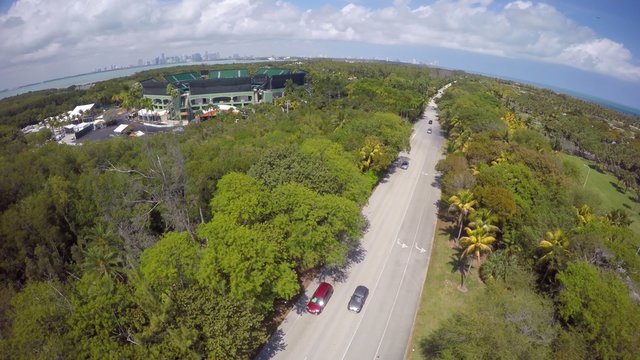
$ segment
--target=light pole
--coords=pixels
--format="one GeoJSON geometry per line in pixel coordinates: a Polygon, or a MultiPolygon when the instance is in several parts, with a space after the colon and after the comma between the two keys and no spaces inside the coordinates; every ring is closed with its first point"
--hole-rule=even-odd
{"type": "Polygon", "coordinates": [[[588,171],[587,175],[583,184],[583,188],[585,188],[587,182],[591,169],[592,168],[587,165],[588,164],[582,164],[587,167],[588,167],[588,171]]]}

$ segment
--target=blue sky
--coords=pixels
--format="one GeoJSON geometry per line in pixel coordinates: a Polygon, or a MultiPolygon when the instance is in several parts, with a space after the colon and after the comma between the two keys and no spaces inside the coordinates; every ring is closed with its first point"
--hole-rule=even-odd
{"type": "Polygon", "coordinates": [[[159,54],[180,55],[209,51],[223,54],[355,57],[411,61],[546,84],[602,98],[640,109],[640,1],[624,0],[509,1],[503,0],[364,1],[358,0],[305,1],[297,0],[53,0],[0,0],[0,89],[17,87],[29,83],[86,72],[107,66],[135,64],[140,59],[151,59],[159,54]]]}

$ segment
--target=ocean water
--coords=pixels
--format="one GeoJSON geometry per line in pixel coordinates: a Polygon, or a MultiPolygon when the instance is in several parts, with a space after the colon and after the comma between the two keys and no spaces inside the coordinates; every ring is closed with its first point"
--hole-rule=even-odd
{"type": "MultiPolygon", "coordinates": [[[[122,69],[84,74],[57,79],[49,80],[2,92],[0,92],[0,99],[9,97],[33,91],[56,88],[66,88],[73,85],[83,85],[132,75],[138,72],[161,68],[188,65],[206,64],[206,65],[261,62],[262,61],[274,61],[272,60],[257,60],[220,60],[192,63],[170,64],[128,68],[122,69]]],[[[535,82],[501,76],[500,78],[544,88],[583,100],[596,103],[611,109],[634,116],[640,116],[640,109],[634,108],[597,97],[569,90],[535,82]]],[[[498,77],[490,74],[479,74],[491,77],[498,77]]]]}
{"type": "Polygon", "coordinates": [[[206,65],[242,63],[251,63],[267,61],[274,61],[272,60],[217,60],[211,61],[192,63],[169,64],[127,68],[107,71],[84,74],[49,80],[34,84],[24,86],[14,89],[0,92],[0,99],[6,98],[33,91],[49,89],[57,89],[66,88],[75,85],[81,85],[99,82],[117,78],[129,76],[139,72],[160,68],[182,66],[204,64],[206,65]]]}
{"type": "Polygon", "coordinates": [[[640,109],[635,108],[621,104],[616,103],[608,100],[585,94],[565,89],[549,86],[545,87],[556,92],[561,93],[583,100],[591,102],[596,103],[603,106],[626,114],[634,116],[640,116],[640,109]]]}
{"type": "Polygon", "coordinates": [[[539,83],[532,81],[525,80],[504,76],[498,76],[490,74],[486,74],[480,73],[480,75],[497,78],[534,86],[540,88],[548,89],[557,93],[568,95],[575,98],[601,105],[610,109],[634,116],[640,116],[640,109],[635,108],[591,95],[589,95],[555,86],[539,83]]]}

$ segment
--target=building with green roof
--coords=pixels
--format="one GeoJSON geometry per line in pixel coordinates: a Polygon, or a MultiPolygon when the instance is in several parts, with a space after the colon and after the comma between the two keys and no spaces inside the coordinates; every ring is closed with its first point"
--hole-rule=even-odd
{"type": "Polygon", "coordinates": [[[153,79],[142,81],[143,91],[143,97],[151,99],[156,111],[167,110],[172,103],[176,106],[175,113],[180,113],[180,117],[184,119],[190,119],[198,112],[203,112],[216,105],[228,105],[239,107],[265,102],[269,103],[283,95],[287,81],[291,81],[297,85],[304,85],[306,73],[302,72],[293,73],[285,69],[260,69],[254,76],[250,76],[247,70],[217,70],[209,71],[209,79],[202,79],[201,73],[195,72],[164,76],[166,81],[160,81],[153,79]],[[168,83],[172,84],[180,91],[180,96],[172,101],[166,90],[168,83]]]}
{"type": "Polygon", "coordinates": [[[277,75],[283,75],[290,74],[290,70],[286,69],[280,69],[267,68],[263,69],[259,69],[256,73],[257,74],[261,74],[270,76],[277,75]]]}
{"type": "Polygon", "coordinates": [[[168,82],[173,83],[190,82],[188,81],[201,79],[201,76],[199,72],[185,72],[187,73],[182,73],[170,75],[166,75],[165,78],[168,82]]]}
{"type": "Polygon", "coordinates": [[[242,69],[238,70],[217,70],[209,71],[208,75],[209,79],[232,78],[238,78],[249,77],[249,72],[245,69],[242,69]]]}

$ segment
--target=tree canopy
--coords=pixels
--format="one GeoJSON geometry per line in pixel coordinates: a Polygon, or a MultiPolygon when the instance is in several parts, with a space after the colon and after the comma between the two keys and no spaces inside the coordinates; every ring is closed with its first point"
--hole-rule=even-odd
{"type": "MultiPolygon", "coordinates": [[[[135,139],[117,138],[70,147],[49,140],[48,134],[26,137],[18,129],[61,114],[82,103],[95,103],[100,107],[145,107],[140,80],[162,77],[173,72],[201,70],[194,67],[160,69],[99,83],[86,89],[47,90],[0,100],[0,211],[0,290],[10,308],[0,313],[0,348],[4,358],[58,358],[74,354],[80,358],[209,358],[250,359],[264,343],[278,304],[299,295],[304,276],[321,267],[339,267],[345,264],[347,253],[357,245],[364,223],[359,210],[400,151],[408,149],[412,123],[421,114],[425,99],[449,79],[431,76],[430,68],[408,65],[376,63],[352,63],[318,60],[286,65],[291,71],[306,69],[308,83],[298,87],[288,83],[282,102],[292,104],[285,113],[277,102],[246,107],[242,119],[223,116],[187,126],[182,134],[166,133],[135,139]]],[[[251,71],[270,64],[246,64],[251,71]]]]}
{"type": "Polygon", "coordinates": [[[452,239],[462,229],[464,204],[473,203],[472,215],[491,213],[501,231],[490,232],[475,221],[470,222],[458,252],[461,259],[472,254],[478,259],[479,275],[487,284],[487,288],[475,294],[471,307],[458,314],[422,342],[422,354],[427,358],[542,358],[602,359],[637,358],[637,333],[633,328],[638,322],[638,283],[640,235],[629,229],[629,218],[624,209],[603,209],[584,188],[584,183],[575,175],[579,172],[559,156],[558,150],[596,161],[598,171],[609,171],[618,177],[620,193],[635,182],[625,171],[637,167],[623,153],[634,147],[637,159],[637,131],[630,117],[590,104],[524,85],[476,76],[469,76],[453,84],[439,102],[442,126],[447,132],[446,157],[438,163],[437,169],[442,172],[442,197],[458,217],[454,219],[443,205],[440,217],[457,223],[451,225],[452,239]],[[528,311],[517,310],[521,294],[528,294],[528,311]],[[487,253],[486,261],[480,261],[482,253],[487,253]],[[505,307],[511,310],[497,316],[505,307]]]}

